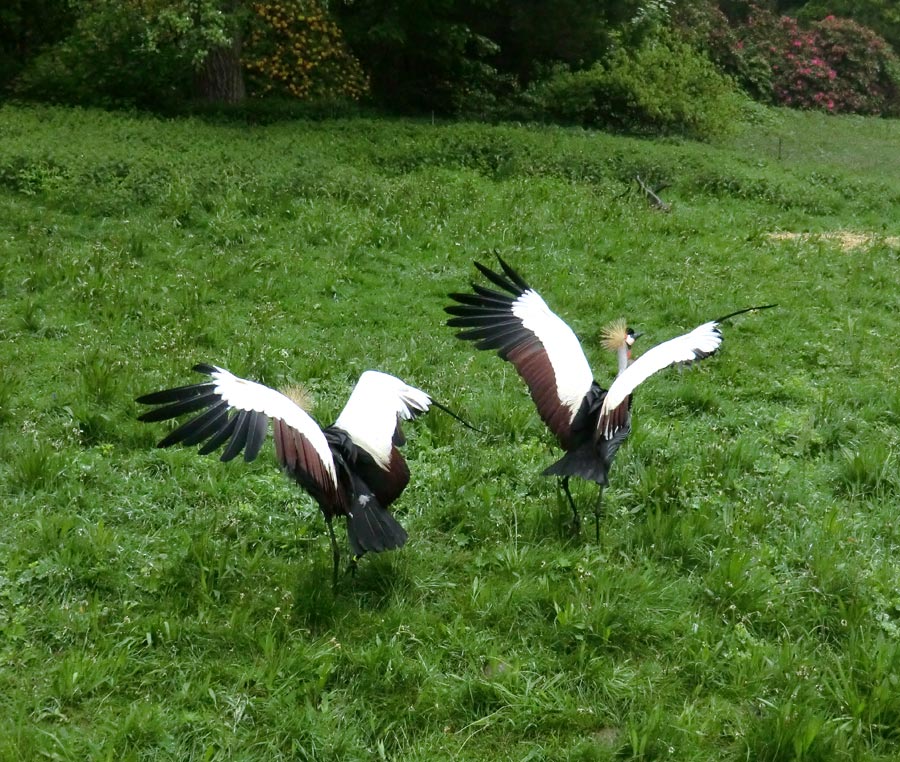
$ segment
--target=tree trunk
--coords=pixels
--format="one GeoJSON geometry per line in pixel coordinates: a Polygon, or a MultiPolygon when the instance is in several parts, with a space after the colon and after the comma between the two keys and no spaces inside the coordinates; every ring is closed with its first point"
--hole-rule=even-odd
{"type": "Polygon", "coordinates": [[[246,91],[240,57],[241,45],[240,37],[236,34],[231,46],[211,49],[196,77],[196,84],[199,95],[204,99],[212,103],[235,104],[242,103],[246,96],[246,91]]]}

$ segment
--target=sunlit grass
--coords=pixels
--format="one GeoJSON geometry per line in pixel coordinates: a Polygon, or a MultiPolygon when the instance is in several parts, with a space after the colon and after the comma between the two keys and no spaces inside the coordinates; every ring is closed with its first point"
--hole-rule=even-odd
{"type": "Polygon", "coordinates": [[[897,508],[900,439],[898,254],[897,122],[777,112],[725,145],[649,141],[562,129],[354,120],[239,127],[60,109],[0,108],[0,657],[0,759],[612,760],[617,759],[889,760],[900,754],[900,613],[897,508]],[[189,367],[205,360],[281,388],[301,383],[320,423],[333,422],[360,372],[377,367],[417,384],[486,431],[477,435],[436,411],[406,428],[413,482],[394,507],[411,540],[400,552],[365,559],[333,595],[325,527],[313,502],[278,473],[269,449],[252,465],[154,448],[166,427],[139,424],[135,395],[196,379],[189,367]],[[591,523],[596,486],[572,484],[587,523],[581,538],[571,537],[569,507],[555,482],[539,475],[558,453],[513,368],[486,353],[476,353],[442,325],[447,292],[463,288],[495,251],[517,267],[580,335],[599,383],[610,382],[616,363],[599,345],[600,326],[623,315],[645,334],[644,348],[734,309],[777,301],[779,308],[726,323],[723,351],[696,367],[654,376],[634,396],[632,435],[613,465],[598,544],[591,523]],[[669,214],[655,213],[634,190],[634,176],[668,184],[669,214]],[[875,244],[849,250],[826,235],[773,238],[770,232],[823,233],[840,230],[874,234],[875,244]]]}

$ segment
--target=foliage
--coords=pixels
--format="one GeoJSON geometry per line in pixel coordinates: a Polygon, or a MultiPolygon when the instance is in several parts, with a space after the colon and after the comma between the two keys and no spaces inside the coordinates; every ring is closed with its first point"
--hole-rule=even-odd
{"type": "MultiPolygon", "coordinates": [[[[900,756],[900,535],[896,519],[900,441],[898,246],[900,122],[780,110],[723,141],[649,140],[582,130],[361,119],[282,123],[249,128],[87,110],[5,105],[0,110],[0,637],[0,758],[14,760],[401,760],[848,759],[881,762],[900,756]],[[313,502],[278,473],[269,441],[257,462],[222,464],[191,449],[156,450],[166,426],[139,424],[135,395],[199,378],[187,369],[203,359],[279,387],[300,381],[312,392],[317,420],[331,422],[362,369],[376,367],[417,383],[488,432],[477,435],[437,411],[405,428],[412,483],[395,507],[411,539],[400,552],[366,558],[332,595],[328,535],[313,502]],[[597,347],[597,328],[626,315],[651,345],[738,307],[777,301],[779,309],[729,322],[720,354],[691,369],[648,379],[634,400],[634,431],[613,465],[600,538],[569,536],[565,498],[540,472],[557,451],[513,368],[462,343],[443,324],[447,295],[477,276],[471,263],[495,250],[520,269],[579,334],[599,382],[609,383],[616,361],[597,347]],[[655,214],[633,190],[635,173],[666,188],[671,214],[655,214]],[[871,235],[849,253],[826,233],[846,229],[871,235]],[[776,240],[769,232],[809,234],[776,240]]],[[[573,484],[579,504],[589,507],[597,491],[573,484]]]]}
{"type": "Polygon", "coordinates": [[[68,37],[38,56],[25,71],[16,86],[20,95],[74,103],[158,106],[191,98],[194,75],[203,65],[211,51],[227,46],[238,30],[239,12],[225,12],[233,7],[230,0],[151,0],[147,2],[108,0],[80,0],[76,4],[76,23],[68,37]]]}
{"type": "Polygon", "coordinates": [[[891,45],[895,53],[900,54],[900,5],[892,0],[810,0],[797,10],[797,16],[800,21],[808,24],[832,16],[850,19],[872,30],[891,45]]]}
{"type": "Polygon", "coordinates": [[[71,6],[64,0],[7,0],[0,7],[0,89],[4,89],[25,66],[28,61],[44,48],[64,38],[73,22],[71,6]]]}
{"type": "Polygon", "coordinates": [[[644,132],[678,133],[707,138],[727,132],[737,117],[737,97],[730,82],[720,75],[709,60],[690,46],[669,35],[659,34],[642,42],[636,49],[620,48],[603,63],[599,63],[586,70],[573,72],[563,68],[533,86],[528,95],[538,112],[565,122],[644,132]]]}
{"type": "MultiPolygon", "coordinates": [[[[245,11],[240,0],[130,0],[137,9],[144,26],[145,45],[149,51],[173,50],[178,57],[189,62],[194,70],[199,70],[213,50],[229,47],[235,38],[240,37],[245,11]]],[[[93,7],[99,0],[81,0],[93,7]]]]}
{"type": "Polygon", "coordinates": [[[624,28],[643,26],[644,21],[655,15],[659,6],[668,4],[659,0],[615,2],[583,2],[577,0],[503,0],[492,4],[472,19],[475,28],[495,42],[498,50],[491,60],[502,72],[513,75],[520,84],[527,85],[541,76],[546,69],[560,64],[572,69],[582,69],[603,58],[613,47],[624,28]]]}
{"type": "Polygon", "coordinates": [[[754,98],[766,103],[772,103],[772,64],[768,57],[745,45],[744,35],[750,3],[740,3],[747,14],[734,19],[729,18],[716,2],[700,0],[700,2],[689,2],[678,5],[672,21],[678,34],[697,48],[704,50],[717,65],[736,80],[744,90],[754,98]]]}
{"type": "Polygon", "coordinates": [[[705,44],[714,59],[730,73],[755,97],[767,102],[802,108],[815,108],[833,112],[848,112],[872,114],[894,114],[900,109],[900,63],[885,41],[872,31],[850,20],[830,16],[804,29],[794,17],[780,16],[757,6],[751,6],[747,17],[735,25],[729,23],[722,13],[714,10],[681,14],[681,29],[692,29],[690,34],[696,39],[698,28],[702,28],[706,37],[705,44]]]}
{"type": "Polygon", "coordinates": [[[344,0],[334,6],[352,48],[370,74],[376,99],[393,108],[419,112],[431,110],[446,114],[492,115],[503,112],[523,88],[560,63],[574,69],[586,68],[603,57],[625,27],[642,29],[644,20],[669,4],[663,0],[587,3],[576,0],[406,0],[344,0]]]}
{"type": "MultiPolygon", "coordinates": [[[[373,92],[380,102],[393,109],[455,113],[470,106],[474,97],[492,97],[493,92],[502,85],[502,79],[489,61],[498,50],[496,42],[475,30],[471,12],[467,14],[468,4],[441,0],[345,0],[334,7],[349,44],[370,76],[373,92]]],[[[497,0],[484,0],[472,4],[473,10],[491,9],[497,0]]]]}
{"type": "Polygon", "coordinates": [[[851,20],[828,16],[811,27],[818,37],[824,59],[835,73],[833,80],[835,108],[860,113],[900,115],[900,61],[883,39],[872,31],[851,20]]]}
{"type": "Polygon", "coordinates": [[[138,4],[113,0],[91,0],[81,4],[73,30],[65,39],[36,56],[16,82],[16,92],[27,97],[70,103],[116,105],[131,104],[159,106],[175,99],[183,99],[189,94],[191,69],[182,58],[179,50],[162,45],[158,35],[150,45],[147,18],[138,4]]]}
{"type": "Polygon", "coordinates": [[[277,94],[301,99],[346,98],[357,100],[368,92],[368,81],[358,62],[345,47],[341,31],[316,0],[277,0],[253,4],[254,24],[243,49],[243,60],[252,77],[257,95],[277,94]]]}

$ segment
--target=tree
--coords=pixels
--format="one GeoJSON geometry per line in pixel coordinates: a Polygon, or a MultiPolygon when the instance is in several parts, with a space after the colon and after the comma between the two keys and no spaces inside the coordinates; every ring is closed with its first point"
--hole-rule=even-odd
{"type": "Polygon", "coordinates": [[[168,47],[192,66],[197,95],[211,102],[233,104],[243,101],[246,96],[241,60],[243,29],[249,9],[243,0],[160,0],[145,2],[138,0],[146,27],[147,47],[155,52],[168,47]]]}
{"type": "Polygon", "coordinates": [[[333,8],[342,25],[348,43],[371,77],[371,89],[378,99],[390,107],[402,110],[450,112],[459,111],[460,100],[475,91],[488,89],[496,72],[487,60],[498,50],[494,41],[476,31],[475,24],[496,4],[495,0],[341,0],[333,8]]]}
{"type": "Polygon", "coordinates": [[[5,87],[43,48],[58,42],[68,34],[74,21],[72,9],[66,0],[5,0],[0,7],[0,87],[5,87]]]}
{"type": "Polygon", "coordinates": [[[338,0],[332,7],[344,26],[346,39],[371,76],[373,93],[387,105],[405,110],[433,110],[446,113],[474,110],[465,107],[509,94],[545,73],[555,64],[562,63],[574,69],[588,68],[608,52],[617,31],[653,6],[667,6],[667,0],[338,0]]]}
{"type": "Polygon", "coordinates": [[[239,103],[246,95],[240,57],[243,29],[248,13],[245,0],[71,0],[74,23],[65,38],[39,55],[19,79],[17,86],[21,94],[61,101],[98,104],[125,103],[153,107],[194,96],[219,103],[239,103]]]}

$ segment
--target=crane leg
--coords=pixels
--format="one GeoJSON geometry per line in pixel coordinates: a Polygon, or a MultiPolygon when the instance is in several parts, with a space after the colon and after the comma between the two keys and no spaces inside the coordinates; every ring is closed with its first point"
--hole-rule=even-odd
{"type": "Polygon", "coordinates": [[[560,481],[573,513],[573,526],[575,534],[580,534],[581,522],[579,514],[573,498],[569,489],[569,476],[563,476],[560,481]]]}
{"type": "Polygon", "coordinates": [[[598,499],[594,509],[595,527],[596,542],[599,544],[600,538],[599,525],[600,527],[600,521],[603,515],[603,508],[602,504],[604,487],[600,484],[598,499]]]}
{"type": "Polygon", "coordinates": [[[332,550],[333,566],[333,573],[332,577],[333,585],[333,590],[337,590],[338,580],[338,573],[340,561],[340,552],[333,528],[332,517],[326,516],[325,520],[328,528],[332,550]]]}

